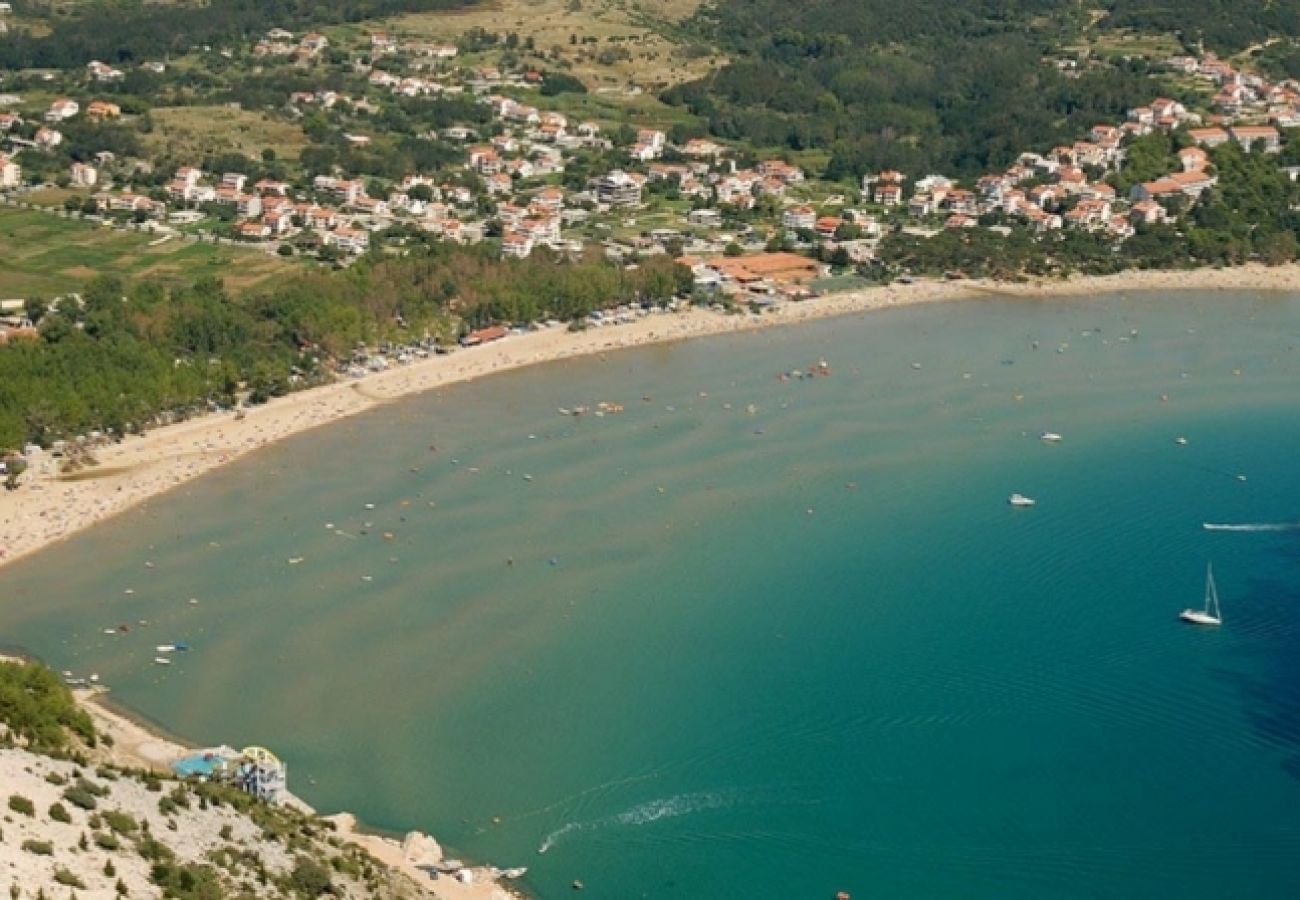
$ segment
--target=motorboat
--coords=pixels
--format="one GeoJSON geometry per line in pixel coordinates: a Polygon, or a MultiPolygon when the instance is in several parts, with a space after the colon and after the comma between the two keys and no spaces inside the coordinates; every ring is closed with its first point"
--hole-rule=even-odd
{"type": "Polygon", "coordinates": [[[1008,500],[1009,505],[1016,507],[1032,507],[1036,505],[1036,501],[1032,498],[1019,493],[1013,493],[1008,500]]]}
{"type": "Polygon", "coordinates": [[[1043,432],[1040,436],[1040,440],[1046,443],[1056,443],[1061,441],[1062,437],[1060,434],[1052,432],[1043,432]]]}

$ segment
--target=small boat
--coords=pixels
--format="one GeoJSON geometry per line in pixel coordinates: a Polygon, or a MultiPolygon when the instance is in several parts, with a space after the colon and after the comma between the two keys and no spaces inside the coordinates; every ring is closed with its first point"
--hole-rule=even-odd
{"type": "Polygon", "coordinates": [[[176,642],[173,646],[176,651],[183,652],[188,651],[190,648],[187,643],[180,642],[176,642]]]}
{"type": "Polygon", "coordinates": [[[503,870],[500,874],[503,878],[514,879],[522,877],[527,873],[527,867],[516,867],[503,870]]]}
{"type": "Polygon", "coordinates": [[[170,644],[160,644],[155,647],[156,652],[161,653],[169,653],[173,652],[177,649],[176,645],[168,643],[170,644]]]}
{"type": "Polygon", "coordinates": [[[304,557],[300,556],[290,557],[287,561],[289,565],[298,565],[304,561],[304,557]]]}
{"type": "Polygon", "coordinates": [[[1180,436],[1175,438],[1175,443],[1181,446],[1185,446],[1188,444],[1188,440],[1185,436],[1180,436]]]}
{"type": "Polygon", "coordinates": [[[1036,501],[1032,498],[1019,493],[1013,493],[1008,500],[1009,505],[1016,507],[1032,507],[1036,505],[1036,501]]]}
{"type": "Polygon", "coordinates": [[[1193,624],[1211,626],[1221,626],[1221,615],[1215,583],[1213,579],[1211,566],[1207,563],[1207,575],[1205,601],[1204,609],[1186,609],[1180,613],[1179,618],[1184,621],[1193,624]]]}
{"type": "Polygon", "coordinates": [[[1062,437],[1060,434],[1052,432],[1043,432],[1040,436],[1040,440],[1046,443],[1056,443],[1061,441],[1062,437]]]}
{"type": "Polygon", "coordinates": [[[172,661],[166,657],[155,657],[153,661],[155,664],[162,665],[170,665],[172,661]]]}

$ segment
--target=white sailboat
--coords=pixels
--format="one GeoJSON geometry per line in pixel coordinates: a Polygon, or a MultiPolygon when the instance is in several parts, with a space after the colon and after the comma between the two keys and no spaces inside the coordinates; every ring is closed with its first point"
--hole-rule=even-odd
{"type": "Polygon", "coordinates": [[[1180,615],[1180,619],[1188,623],[1211,626],[1219,626],[1222,620],[1216,586],[1213,579],[1211,566],[1207,563],[1207,576],[1205,602],[1205,609],[1185,609],[1180,615]]]}

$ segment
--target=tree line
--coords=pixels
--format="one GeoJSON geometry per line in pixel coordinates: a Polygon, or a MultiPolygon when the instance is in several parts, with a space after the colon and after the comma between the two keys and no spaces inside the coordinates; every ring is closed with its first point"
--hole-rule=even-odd
{"type": "Polygon", "coordinates": [[[628,268],[606,262],[597,252],[569,260],[540,249],[525,260],[501,260],[493,243],[464,247],[398,235],[406,244],[404,257],[373,253],[347,270],[302,273],[267,291],[236,297],[211,277],[169,292],[151,280],[126,283],[114,277],[97,277],[76,298],[66,298],[54,308],[34,297],[27,307],[38,328],[38,340],[14,340],[0,348],[0,448],[17,448],[28,442],[46,444],[96,430],[126,434],[160,421],[217,406],[229,408],[242,399],[255,402],[330,378],[333,371],[350,360],[358,345],[421,340],[433,335],[448,341],[464,330],[495,322],[527,323],[546,318],[577,321],[591,311],[632,302],[663,303],[690,288],[691,272],[660,256],[628,268]]]}
{"type": "Polygon", "coordinates": [[[129,64],[183,53],[193,48],[259,35],[274,27],[299,29],[378,18],[403,13],[459,9],[473,4],[476,0],[226,0],[200,4],[164,4],[132,0],[100,0],[79,6],[70,17],[65,4],[56,0],[13,0],[15,15],[43,18],[49,31],[13,30],[0,45],[0,68],[80,68],[93,58],[112,64],[129,64]]]}

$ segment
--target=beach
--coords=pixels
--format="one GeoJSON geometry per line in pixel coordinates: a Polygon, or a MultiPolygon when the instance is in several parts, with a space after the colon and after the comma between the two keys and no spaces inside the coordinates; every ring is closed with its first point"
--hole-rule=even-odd
{"type": "MultiPolygon", "coordinates": [[[[291,787],[322,812],[346,810],[390,836],[421,828],[472,860],[528,866],[527,887],[542,897],[568,893],[580,879],[584,898],[675,893],[769,897],[856,895],[941,896],[971,888],[1019,898],[1178,889],[1193,897],[1293,894],[1295,779],[1283,765],[1295,749],[1297,473],[1286,450],[1300,439],[1295,393],[1300,292],[1175,289],[1019,299],[988,285],[985,296],[578,357],[415,394],[269,446],[5,570],[7,641],[76,674],[99,673],[115,702],[193,743],[265,744],[291,765],[291,787]],[[1223,599],[1223,628],[1193,629],[1177,613],[1201,605],[1209,562],[1223,599]],[[1259,852],[1196,863],[1203,836],[1226,827],[1259,852]],[[155,646],[182,640],[191,650],[157,666],[155,646]],[[1013,491],[1037,500],[1032,510],[1007,504],[1013,491]]],[[[507,351],[518,336],[441,359],[458,362],[507,351]]]]}
{"type": "Polygon", "coordinates": [[[1269,267],[1254,264],[1240,267],[1186,272],[1130,271],[1108,276],[1017,283],[976,280],[921,280],[782,304],[758,313],[721,313],[705,309],[648,315],[631,323],[594,327],[577,333],[561,327],[519,334],[488,344],[295,393],[243,411],[214,414],[159,428],[95,450],[97,466],[63,477],[47,454],[16,491],[0,494],[0,566],[25,557],[269,444],[403,397],[519,367],[634,347],[910,305],[998,295],[1037,298],[1159,290],[1295,290],[1300,284],[1300,265],[1269,267]]]}

